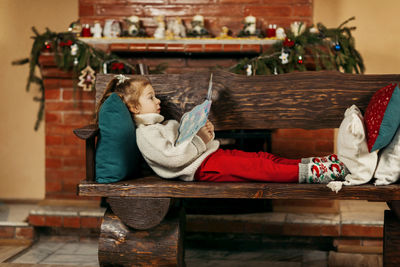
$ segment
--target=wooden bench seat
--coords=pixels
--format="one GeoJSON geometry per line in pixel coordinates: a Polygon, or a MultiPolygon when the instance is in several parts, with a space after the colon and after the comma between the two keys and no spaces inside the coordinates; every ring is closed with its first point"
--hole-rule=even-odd
{"type": "MultiPolygon", "coordinates": [[[[185,214],[180,200],[187,198],[249,199],[355,199],[387,202],[392,210],[385,213],[384,245],[384,266],[400,266],[400,184],[377,186],[370,184],[358,186],[344,186],[337,194],[322,184],[253,183],[222,183],[186,182],[175,180],[165,180],[154,175],[146,176],[110,184],[99,184],[95,182],[94,154],[98,128],[94,125],[90,125],[74,131],[79,138],[86,140],[86,180],[78,184],[78,195],[104,197],[111,206],[104,215],[99,242],[99,261],[101,266],[115,265],[124,266],[184,266],[184,245],[183,241],[185,214]]],[[[364,112],[374,92],[386,85],[400,81],[400,75],[355,75],[329,71],[313,72],[301,72],[278,75],[248,77],[221,71],[213,71],[213,101],[210,117],[217,131],[248,130],[267,130],[291,128],[312,129],[338,128],[342,120],[346,109],[355,103],[364,112]]],[[[166,119],[180,119],[181,115],[203,101],[206,95],[210,73],[206,72],[179,74],[147,75],[161,101],[161,111],[166,119]]],[[[107,83],[114,75],[97,75],[96,82],[96,101],[98,102],[107,83]]]]}
{"type": "Polygon", "coordinates": [[[125,197],[152,198],[210,198],[237,199],[237,198],[248,199],[336,199],[380,201],[387,202],[387,201],[400,200],[400,189],[398,184],[383,186],[375,186],[371,184],[356,186],[345,186],[337,193],[334,192],[324,184],[303,184],[281,183],[259,183],[255,182],[243,183],[223,183],[201,182],[188,182],[173,180],[173,181],[162,179],[156,176],[148,176],[140,178],[108,184],[99,184],[88,181],[84,181],[79,184],[79,195],[84,196],[125,197]]]}

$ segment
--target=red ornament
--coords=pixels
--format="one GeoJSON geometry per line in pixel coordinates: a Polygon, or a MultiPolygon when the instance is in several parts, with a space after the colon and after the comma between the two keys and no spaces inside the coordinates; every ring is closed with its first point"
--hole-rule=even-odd
{"type": "Polygon", "coordinates": [[[293,47],[294,45],[294,41],[291,40],[286,37],[284,41],[283,42],[283,46],[288,47],[293,47]]]}
{"type": "Polygon", "coordinates": [[[52,47],[50,42],[49,41],[45,41],[44,46],[42,50],[44,52],[51,52],[52,47]]]}
{"type": "Polygon", "coordinates": [[[123,70],[125,66],[123,63],[116,62],[111,64],[111,69],[114,70],[123,70]]]}
{"type": "Polygon", "coordinates": [[[299,56],[298,59],[297,63],[298,61],[298,64],[303,64],[303,60],[302,56],[299,56]]]}

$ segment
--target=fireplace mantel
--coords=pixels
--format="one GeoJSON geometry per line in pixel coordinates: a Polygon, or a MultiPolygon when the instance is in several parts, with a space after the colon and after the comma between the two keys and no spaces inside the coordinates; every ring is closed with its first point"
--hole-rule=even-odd
{"type": "Polygon", "coordinates": [[[143,52],[174,53],[178,52],[183,53],[262,53],[272,45],[278,41],[277,39],[268,38],[264,39],[258,38],[193,38],[171,39],[139,38],[132,38],[124,37],[122,38],[81,38],[79,39],[86,43],[113,52],[143,52]]]}

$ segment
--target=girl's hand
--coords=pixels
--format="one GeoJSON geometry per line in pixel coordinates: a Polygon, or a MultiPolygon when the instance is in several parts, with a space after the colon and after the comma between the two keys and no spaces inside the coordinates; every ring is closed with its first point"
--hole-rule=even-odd
{"type": "Polygon", "coordinates": [[[214,126],[208,119],[205,125],[206,128],[207,126],[208,131],[213,134],[214,134],[214,126]]]}
{"type": "Polygon", "coordinates": [[[207,121],[205,126],[204,126],[199,130],[197,134],[203,141],[206,144],[211,141],[214,135],[214,128],[213,124],[209,121],[207,121]]]}

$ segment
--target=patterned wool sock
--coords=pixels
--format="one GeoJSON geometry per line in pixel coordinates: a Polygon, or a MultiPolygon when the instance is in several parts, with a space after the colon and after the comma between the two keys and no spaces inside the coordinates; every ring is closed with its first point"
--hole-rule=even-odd
{"type": "Polygon", "coordinates": [[[304,164],[300,163],[298,164],[299,168],[299,183],[306,183],[306,181],[308,177],[308,164],[304,164]]]}
{"type": "Polygon", "coordinates": [[[331,154],[326,156],[320,157],[315,157],[301,158],[301,163],[303,164],[307,164],[311,162],[317,163],[321,162],[325,163],[330,162],[338,163],[339,161],[339,160],[336,154],[331,154]]]}
{"type": "MultiPolygon", "coordinates": [[[[335,162],[331,161],[329,162],[311,162],[307,164],[307,176],[305,179],[305,183],[322,183],[326,184],[332,181],[343,181],[345,177],[349,172],[345,165],[340,161],[335,162]]],[[[301,171],[304,172],[304,170],[301,171]]],[[[300,173],[300,168],[299,171],[300,173]]]]}

